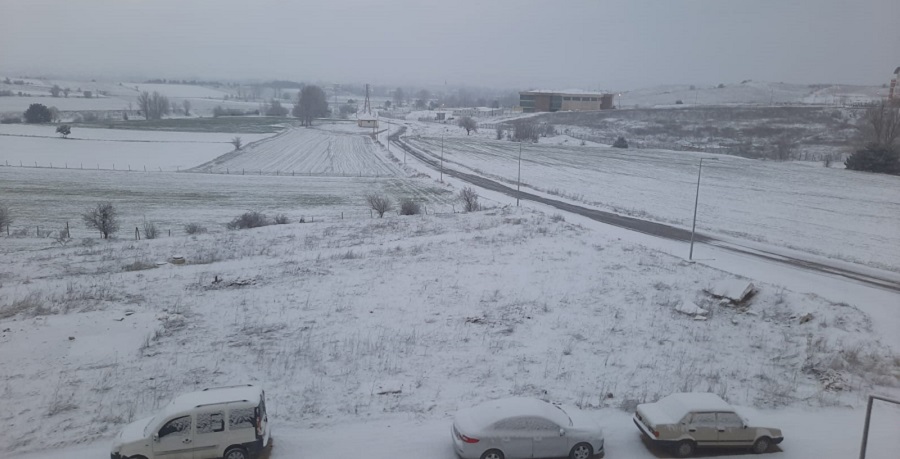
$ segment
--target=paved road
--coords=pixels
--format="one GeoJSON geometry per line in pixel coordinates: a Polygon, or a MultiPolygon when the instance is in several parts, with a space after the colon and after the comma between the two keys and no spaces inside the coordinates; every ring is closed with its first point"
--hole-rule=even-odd
{"type": "MultiPolygon", "coordinates": [[[[481,176],[450,169],[444,166],[443,173],[487,190],[496,191],[521,200],[528,200],[551,206],[564,211],[580,215],[603,223],[662,238],[689,243],[691,237],[691,231],[663,224],[620,215],[552,199],[515,189],[481,176]]],[[[778,253],[745,247],[701,234],[694,234],[694,242],[712,245],[730,251],[800,268],[847,278],[900,293],[900,282],[844,268],[783,255],[778,253]]],[[[401,138],[405,128],[390,136],[393,144],[403,149],[409,154],[436,170],[441,168],[439,161],[405,143],[401,138]]]]}

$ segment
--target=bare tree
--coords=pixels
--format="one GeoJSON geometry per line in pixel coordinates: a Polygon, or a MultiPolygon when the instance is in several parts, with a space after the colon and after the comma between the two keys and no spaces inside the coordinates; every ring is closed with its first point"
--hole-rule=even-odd
{"type": "Polygon", "coordinates": [[[405,94],[402,88],[399,87],[394,90],[393,97],[394,105],[398,107],[402,106],[405,99],[405,94]]]}
{"type": "Polygon", "coordinates": [[[477,132],[477,124],[475,120],[468,116],[462,116],[457,122],[458,126],[466,130],[468,136],[472,131],[477,132]]]}
{"type": "Polygon", "coordinates": [[[110,235],[118,231],[119,225],[116,211],[112,203],[108,202],[104,203],[99,203],[94,207],[87,210],[82,216],[85,223],[89,228],[93,228],[99,231],[104,239],[108,239],[110,235]]]}
{"type": "Polygon", "coordinates": [[[54,85],[50,90],[52,97],[59,97],[60,92],[62,91],[60,87],[58,85],[54,85]]]}
{"type": "Polygon", "coordinates": [[[329,112],[327,100],[325,92],[319,87],[314,85],[306,85],[300,92],[298,98],[298,103],[294,106],[292,114],[296,117],[301,119],[304,126],[311,126],[313,118],[315,118],[327,116],[329,112]]]}
{"type": "Polygon", "coordinates": [[[521,121],[514,122],[513,135],[514,140],[519,141],[525,141],[538,142],[539,136],[539,131],[536,125],[531,121],[523,120],[521,121]]]}
{"type": "Polygon", "coordinates": [[[789,135],[783,135],[775,140],[774,145],[774,149],[772,155],[772,159],[779,161],[785,161],[793,159],[797,144],[796,140],[789,135]]]}
{"type": "Polygon", "coordinates": [[[501,125],[497,125],[495,129],[496,136],[496,140],[502,140],[504,136],[504,129],[501,125]]]}
{"type": "Polygon", "coordinates": [[[383,214],[393,209],[393,205],[392,201],[389,197],[376,194],[370,194],[366,196],[366,201],[369,206],[373,210],[378,214],[379,218],[383,218],[383,214]]]}
{"type": "Polygon", "coordinates": [[[186,116],[190,116],[191,104],[189,100],[183,100],[182,105],[184,111],[184,115],[186,116]]]}
{"type": "Polygon", "coordinates": [[[71,89],[67,87],[63,89],[64,96],[67,98],[71,91],[71,89]]]}
{"type": "Polygon", "coordinates": [[[473,188],[469,187],[465,187],[459,192],[458,196],[460,200],[463,204],[463,207],[466,212],[472,212],[480,210],[481,207],[478,200],[479,196],[477,192],[473,188]]]}
{"type": "Polygon", "coordinates": [[[900,135],[900,107],[894,107],[884,101],[879,104],[868,108],[862,117],[860,123],[859,128],[863,138],[864,144],[874,144],[880,147],[892,147],[900,135]]]}
{"type": "Polygon", "coordinates": [[[170,112],[170,105],[168,99],[164,96],[155,91],[151,94],[145,91],[138,96],[137,101],[139,108],[147,120],[157,120],[170,112]]]}
{"type": "Polygon", "coordinates": [[[0,229],[1,231],[4,227],[8,228],[13,221],[12,215],[10,210],[8,206],[4,203],[0,202],[0,229]]]}

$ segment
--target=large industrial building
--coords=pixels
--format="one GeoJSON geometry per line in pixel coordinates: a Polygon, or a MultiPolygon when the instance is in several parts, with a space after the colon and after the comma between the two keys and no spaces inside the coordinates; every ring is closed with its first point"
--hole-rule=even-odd
{"type": "Polygon", "coordinates": [[[613,109],[613,94],[597,92],[565,91],[564,92],[536,90],[520,92],[520,105],[525,113],[538,112],[577,111],[591,111],[613,109]]]}

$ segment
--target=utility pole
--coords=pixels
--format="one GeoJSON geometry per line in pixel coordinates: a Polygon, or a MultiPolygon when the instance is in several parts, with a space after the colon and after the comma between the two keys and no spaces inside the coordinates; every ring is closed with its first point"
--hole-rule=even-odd
{"type": "Polygon", "coordinates": [[[443,175],[443,160],[444,140],[444,133],[442,133],[441,142],[441,150],[440,171],[440,182],[443,183],[442,177],[443,175]]]}
{"type": "Polygon", "coordinates": [[[519,196],[521,176],[521,165],[522,145],[520,141],[519,146],[518,167],[517,188],[516,205],[519,206],[519,202],[520,200],[519,196]]]}
{"type": "Polygon", "coordinates": [[[695,204],[692,227],[691,234],[690,245],[689,260],[693,261],[692,260],[695,233],[696,223],[697,210],[699,198],[700,181],[701,177],[702,169],[702,163],[703,159],[716,160],[718,158],[711,157],[709,158],[700,158],[700,162],[698,172],[698,178],[697,183],[695,200],[695,204]]]}

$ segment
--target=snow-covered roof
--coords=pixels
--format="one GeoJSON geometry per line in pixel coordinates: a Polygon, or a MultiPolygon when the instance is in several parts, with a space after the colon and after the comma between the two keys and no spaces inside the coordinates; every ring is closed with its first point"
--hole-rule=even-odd
{"type": "Polygon", "coordinates": [[[242,385],[217,388],[211,388],[179,395],[164,407],[160,415],[165,416],[172,414],[189,410],[200,405],[234,402],[239,401],[246,401],[256,405],[259,403],[262,392],[261,387],[250,385],[242,385]]]}
{"type": "Polygon", "coordinates": [[[590,95],[601,96],[611,94],[610,92],[586,91],[578,89],[554,90],[540,89],[535,90],[523,91],[521,92],[523,93],[560,94],[561,95],[590,95]]]}
{"type": "MultiPolygon", "coordinates": [[[[734,411],[734,408],[715,394],[711,393],[676,393],[664,397],[654,404],[647,405],[655,405],[668,416],[667,422],[675,423],[679,421],[690,412],[729,411],[734,411]]],[[[654,420],[657,422],[663,421],[661,420],[654,420]]]]}
{"type": "Polygon", "coordinates": [[[522,397],[513,397],[489,401],[467,409],[459,410],[457,414],[457,420],[465,424],[468,429],[482,430],[502,419],[526,416],[539,416],[550,420],[562,426],[569,426],[571,421],[568,415],[560,408],[538,399],[522,397]]]}

